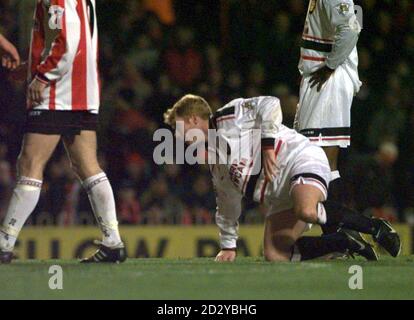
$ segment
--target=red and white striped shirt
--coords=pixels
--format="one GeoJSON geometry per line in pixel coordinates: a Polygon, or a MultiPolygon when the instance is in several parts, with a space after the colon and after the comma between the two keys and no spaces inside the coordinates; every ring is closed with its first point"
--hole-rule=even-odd
{"type": "Polygon", "coordinates": [[[95,0],[37,0],[32,33],[30,57],[29,82],[35,77],[41,81],[45,81],[49,84],[43,94],[43,102],[39,105],[28,107],[39,110],[87,111],[98,114],[100,101],[98,62],[98,35],[95,0]]]}

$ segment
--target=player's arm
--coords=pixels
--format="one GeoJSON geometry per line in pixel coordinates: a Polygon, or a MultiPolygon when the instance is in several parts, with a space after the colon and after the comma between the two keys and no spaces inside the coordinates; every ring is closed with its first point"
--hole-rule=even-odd
{"type": "Polygon", "coordinates": [[[281,107],[279,98],[274,97],[265,97],[257,107],[257,113],[261,129],[261,143],[263,158],[263,166],[265,177],[268,181],[272,181],[275,176],[276,159],[275,152],[275,138],[283,119],[281,107]]]}
{"type": "Polygon", "coordinates": [[[49,53],[36,68],[34,78],[29,87],[29,97],[32,102],[41,104],[43,91],[51,81],[58,81],[69,71],[73,63],[79,47],[81,28],[81,22],[76,9],[76,2],[65,0],[52,0],[49,8],[45,8],[40,2],[38,5],[35,13],[38,25],[44,22],[41,18],[44,14],[48,16],[48,23],[46,27],[55,34],[49,53]]]}
{"type": "Polygon", "coordinates": [[[354,4],[352,0],[324,0],[323,4],[329,20],[336,31],[335,38],[331,53],[327,57],[326,66],[315,72],[312,77],[311,82],[311,87],[317,86],[317,90],[319,91],[335,70],[339,66],[343,64],[349,56],[357,43],[361,29],[354,11],[354,4]]]}
{"type": "Polygon", "coordinates": [[[37,68],[36,76],[47,81],[55,81],[61,79],[70,69],[73,64],[79,46],[81,31],[81,22],[76,9],[76,2],[65,0],[51,0],[51,7],[48,12],[44,12],[49,15],[49,22],[47,27],[56,34],[50,50],[48,54],[42,62],[37,68]]]}
{"type": "Polygon", "coordinates": [[[217,255],[215,260],[219,262],[234,261],[236,257],[236,251],[238,235],[239,222],[238,222],[241,212],[241,205],[242,197],[240,193],[235,190],[226,190],[225,192],[216,188],[216,200],[217,204],[216,215],[216,223],[219,228],[220,244],[221,250],[217,255]]]}
{"type": "Polygon", "coordinates": [[[2,55],[2,66],[10,70],[15,70],[20,64],[20,57],[18,52],[14,45],[11,43],[0,33],[0,52],[2,55]]]}
{"type": "Polygon", "coordinates": [[[336,29],[335,39],[331,53],[327,56],[326,64],[328,68],[335,70],[338,66],[342,65],[349,56],[356,45],[361,31],[361,26],[360,26],[355,13],[354,4],[352,0],[343,0],[327,1],[325,0],[324,3],[328,17],[332,25],[336,29]]]}

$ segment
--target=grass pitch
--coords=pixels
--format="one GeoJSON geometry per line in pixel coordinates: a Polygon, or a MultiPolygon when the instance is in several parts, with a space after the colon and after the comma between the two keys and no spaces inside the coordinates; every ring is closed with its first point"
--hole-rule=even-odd
{"type": "Polygon", "coordinates": [[[0,299],[168,299],[278,299],[414,299],[414,256],[395,259],[384,257],[378,262],[368,262],[361,260],[333,261],[318,261],[299,263],[268,263],[259,258],[238,258],[237,262],[230,264],[218,264],[207,258],[175,260],[167,259],[129,259],[126,263],[118,265],[82,265],[75,261],[52,260],[46,261],[17,261],[10,265],[0,265],[0,299]],[[348,269],[353,265],[360,265],[363,270],[363,290],[351,290],[347,284],[351,276],[348,269]],[[48,273],[51,265],[60,265],[63,270],[63,290],[49,290],[49,280],[52,275],[48,273]]]}

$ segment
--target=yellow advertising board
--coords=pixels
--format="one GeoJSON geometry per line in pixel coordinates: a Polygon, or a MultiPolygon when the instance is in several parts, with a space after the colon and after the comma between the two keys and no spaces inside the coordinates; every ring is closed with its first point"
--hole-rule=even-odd
{"type": "MultiPolygon", "coordinates": [[[[218,236],[218,229],[214,225],[210,226],[141,226],[121,227],[121,234],[126,245],[129,257],[144,258],[148,257],[177,258],[207,257],[215,255],[219,249],[218,236]]],[[[16,246],[16,253],[20,259],[71,259],[83,257],[94,251],[93,239],[100,239],[100,230],[96,227],[28,227],[23,229],[16,246]]],[[[242,256],[262,256],[263,225],[241,225],[240,230],[240,237],[238,245],[238,254],[242,256]]],[[[412,231],[410,227],[405,225],[397,225],[396,227],[402,239],[403,245],[403,250],[402,254],[407,255],[412,253],[412,231]]],[[[315,235],[320,234],[320,229],[316,227],[306,234],[315,235]]]]}

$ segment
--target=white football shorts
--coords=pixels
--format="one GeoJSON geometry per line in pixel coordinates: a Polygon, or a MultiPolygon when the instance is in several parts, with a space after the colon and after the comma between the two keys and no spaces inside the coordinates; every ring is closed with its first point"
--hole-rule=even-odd
{"type": "Polygon", "coordinates": [[[351,140],[351,106],[355,92],[352,80],[344,68],[338,67],[328,80],[323,86],[319,93],[316,87],[311,88],[310,83],[311,76],[309,75],[303,77],[301,84],[299,102],[295,120],[295,129],[300,133],[309,138],[312,143],[322,147],[337,146],[344,148],[349,147],[351,140]]]}
{"type": "Polygon", "coordinates": [[[274,182],[269,184],[266,188],[265,195],[265,203],[269,206],[268,215],[270,215],[294,208],[293,207],[293,201],[291,197],[291,192],[294,187],[299,184],[304,184],[311,185],[319,189],[324,196],[324,200],[327,200],[329,183],[331,180],[331,172],[328,160],[324,152],[320,147],[310,144],[302,150],[295,159],[292,159],[291,163],[279,173],[274,182]]]}

